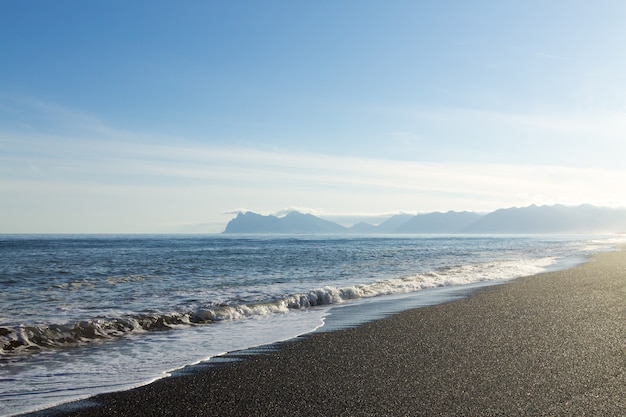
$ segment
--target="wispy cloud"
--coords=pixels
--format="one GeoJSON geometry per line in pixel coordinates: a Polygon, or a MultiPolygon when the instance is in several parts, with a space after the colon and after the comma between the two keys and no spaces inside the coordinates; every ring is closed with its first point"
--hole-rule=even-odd
{"type": "MultiPolygon", "coordinates": [[[[95,119],[79,116],[82,133],[70,130],[54,132],[0,128],[0,192],[12,203],[1,209],[6,225],[18,217],[47,219],[45,224],[57,224],[62,217],[69,224],[82,224],[85,228],[107,216],[112,224],[142,225],[147,231],[151,224],[201,223],[225,221],[236,212],[249,210],[270,214],[283,214],[292,209],[324,216],[405,211],[414,213],[441,210],[470,210],[489,211],[500,207],[558,203],[575,204],[626,205],[621,187],[626,181],[624,165],[580,166],[553,163],[473,161],[469,162],[430,161],[410,158],[355,157],[322,153],[221,146],[178,138],[115,129],[95,119]],[[44,196],[49,212],[44,217],[33,208],[42,206],[44,196]],[[145,214],[147,206],[152,216],[149,220],[145,214]],[[228,210],[232,206],[250,209],[228,210]],[[95,132],[85,139],[86,131],[95,132]]],[[[617,114],[578,120],[461,109],[418,112],[414,117],[481,124],[498,122],[510,129],[522,126],[553,132],[592,132],[597,124],[607,123],[594,146],[613,146],[608,152],[614,160],[621,159],[624,140],[617,141],[620,131],[626,132],[626,123],[617,114]]],[[[555,151],[546,147],[518,152],[542,152],[555,151]]]]}
{"type": "Polygon", "coordinates": [[[626,179],[625,172],[617,170],[592,168],[577,168],[554,165],[538,165],[475,163],[416,162],[339,156],[309,153],[271,152],[251,149],[216,147],[179,141],[174,145],[151,145],[143,143],[129,143],[113,139],[85,143],[75,139],[54,140],[54,144],[40,143],[41,138],[30,144],[22,138],[14,142],[2,141],[8,146],[11,156],[0,157],[3,163],[0,171],[5,178],[50,182],[114,184],[153,186],[167,184],[215,186],[222,183],[232,186],[256,184],[260,187],[331,187],[358,192],[400,193],[494,200],[523,195],[543,195],[566,199],[579,195],[597,195],[603,184],[626,179]],[[36,155],[29,154],[36,148],[36,155]]]}
{"type": "MultiPolygon", "coordinates": [[[[438,122],[470,124],[478,126],[512,129],[513,128],[532,129],[546,133],[561,133],[572,134],[576,136],[585,136],[592,135],[596,137],[616,139],[623,138],[626,131],[626,112],[613,110],[577,111],[567,114],[553,114],[547,110],[532,112],[515,112],[497,111],[489,109],[465,108],[432,108],[428,109],[398,110],[405,112],[420,120],[426,119],[438,122]]],[[[498,134],[505,134],[506,130],[500,130],[498,134]]],[[[561,140],[559,137],[552,140],[561,140]]]]}
{"type": "Polygon", "coordinates": [[[302,213],[307,214],[319,215],[323,213],[321,210],[317,209],[307,208],[309,207],[289,206],[291,207],[286,207],[278,210],[272,213],[274,215],[278,217],[284,216],[292,212],[298,212],[302,213]]]}
{"type": "Polygon", "coordinates": [[[15,134],[24,133],[31,135],[43,134],[49,136],[65,136],[69,135],[82,138],[83,140],[102,139],[113,136],[118,139],[141,140],[141,133],[111,127],[105,120],[90,113],[29,97],[0,94],[0,126],[5,126],[4,131],[10,131],[15,134]]]}

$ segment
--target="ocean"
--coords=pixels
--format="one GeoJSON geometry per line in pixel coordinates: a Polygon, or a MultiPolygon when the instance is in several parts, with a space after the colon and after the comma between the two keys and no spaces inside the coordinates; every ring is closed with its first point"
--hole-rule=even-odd
{"type": "Polygon", "coordinates": [[[398,236],[293,236],[65,235],[0,235],[0,417],[39,409],[104,392],[117,391],[143,385],[181,369],[232,352],[291,339],[299,335],[350,326],[402,310],[440,302],[466,294],[470,289],[554,269],[563,269],[584,261],[588,255],[613,249],[626,240],[620,235],[593,236],[547,235],[489,236],[406,235],[398,236]]]}

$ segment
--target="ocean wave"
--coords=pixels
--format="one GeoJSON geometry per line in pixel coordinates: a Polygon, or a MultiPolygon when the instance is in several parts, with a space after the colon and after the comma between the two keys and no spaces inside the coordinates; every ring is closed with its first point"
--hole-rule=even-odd
{"type": "Polygon", "coordinates": [[[136,333],[161,331],[190,326],[208,324],[228,320],[237,320],[260,316],[284,313],[289,311],[343,303],[347,301],[386,295],[414,292],[429,288],[460,285],[489,280],[509,279],[536,274],[555,262],[555,258],[541,258],[543,259],[498,261],[474,264],[453,266],[437,271],[339,288],[327,286],[258,303],[214,306],[182,312],[139,314],[116,318],[101,318],[62,324],[38,325],[22,325],[15,327],[0,327],[0,342],[2,354],[9,355],[59,348],[74,347],[117,338],[136,333]]]}

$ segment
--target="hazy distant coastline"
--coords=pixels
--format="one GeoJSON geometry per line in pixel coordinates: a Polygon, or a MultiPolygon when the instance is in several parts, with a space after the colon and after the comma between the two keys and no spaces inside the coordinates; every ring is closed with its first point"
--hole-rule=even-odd
{"type": "Polygon", "coordinates": [[[436,212],[416,215],[404,214],[395,215],[378,225],[374,225],[362,222],[346,227],[339,224],[313,215],[293,211],[284,216],[263,215],[252,212],[240,213],[228,223],[223,233],[228,234],[322,234],[335,233],[380,234],[414,234],[430,233],[434,234],[445,233],[455,234],[490,233],[529,233],[533,234],[550,233],[620,233],[626,231],[626,209],[599,207],[591,205],[568,206],[562,205],[539,206],[533,205],[527,207],[500,209],[486,214],[464,211],[436,212]]]}

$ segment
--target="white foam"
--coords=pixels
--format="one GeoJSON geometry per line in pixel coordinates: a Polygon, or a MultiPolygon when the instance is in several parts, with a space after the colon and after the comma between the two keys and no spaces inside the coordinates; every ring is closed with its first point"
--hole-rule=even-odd
{"type": "Polygon", "coordinates": [[[500,279],[509,279],[537,273],[556,262],[556,258],[547,257],[538,259],[520,259],[459,265],[445,268],[437,271],[378,281],[368,284],[362,284],[343,287],[326,286],[267,302],[198,309],[191,312],[174,312],[163,314],[145,314],[136,316],[107,319],[98,319],[59,325],[35,326],[22,326],[12,329],[6,334],[0,336],[3,348],[1,352],[13,354],[32,350],[83,345],[136,333],[143,333],[156,330],[181,329],[195,325],[223,321],[235,321],[255,317],[269,316],[314,307],[340,304],[350,300],[362,299],[386,295],[408,293],[436,287],[463,285],[478,282],[500,279]]]}
{"type": "Polygon", "coordinates": [[[95,347],[91,346],[83,348],[48,352],[31,357],[28,362],[11,368],[13,375],[3,375],[3,378],[12,378],[12,390],[5,390],[0,396],[0,417],[35,410],[106,392],[118,391],[144,385],[167,376],[173,372],[191,364],[197,364],[225,353],[273,343],[294,338],[299,335],[313,331],[322,325],[326,309],[313,309],[269,316],[261,316],[244,320],[229,321],[215,325],[189,327],[184,331],[146,333],[137,337],[128,337],[113,343],[102,343],[95,347]],[[71,372],[66,371],[71,362],[71,372]],[[27,404],[23,398],[28,398],[27,404]]]}

